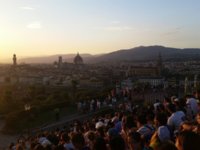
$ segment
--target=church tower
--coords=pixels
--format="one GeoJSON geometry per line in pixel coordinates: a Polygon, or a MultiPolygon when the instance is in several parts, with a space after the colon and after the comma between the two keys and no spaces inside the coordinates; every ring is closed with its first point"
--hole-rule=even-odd
{"type": "Polygon", "coordinates": [[[63,63],[62,58],[62,56],[59,56],[58,59],[58,67],[61,68],[63,63]]]}
{"type": "Polygon", "coordinates": [[[17,66],[17,59],[16,54],[13,54],[13,66],[17,66]]]}
{"type": "Polygon", "coordinates": [[[161,53],[159,51],[157,62],[158,75],[161,75],[161,73],[163,69],[163,63],[161,53]]]}

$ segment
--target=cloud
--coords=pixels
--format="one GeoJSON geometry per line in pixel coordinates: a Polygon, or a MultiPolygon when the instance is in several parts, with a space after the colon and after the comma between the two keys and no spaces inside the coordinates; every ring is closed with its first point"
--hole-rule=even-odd
{"type": "Polygon", "coordinates": [[[170,36],[173,35],[180,33],[182,29],[181,27],[177,27],[173,29],[171,29],[171,30],[164,33],[162,35],[170,36]]]}
{"type": "Polygon", "coordinates": [[[35,8],[27,6],[22,6],[24,7],[20,7],[20,9],[27,10],[35,10],[35,8]]]}
{"type": "Polygon", "coordinates": [[[116,21],[111,21],[111,24],[120,24],[120,21],[118,21],[114,20],[116,21]]]}
{"type": "Polygon", "coordinates": [[[95,29],[109,31],[120,31],[133,30],[133,28],[128,26],[110,26],[106,27],[96,27],[95,29]]]}
{"type": "Polygon", "coordinates": [[[39,22],[33,22],[29,24],[28,23],[27,28],[32,29],[38,29],[42,28],[41,23],[39,22]]]}

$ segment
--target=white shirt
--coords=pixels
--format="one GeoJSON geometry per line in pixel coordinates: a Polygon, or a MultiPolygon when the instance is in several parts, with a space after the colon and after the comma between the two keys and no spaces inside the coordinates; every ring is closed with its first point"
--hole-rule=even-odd
{"type": "Polygon", "coordinates": [[[194,116],[198,113],[198,104],[196,99],[194,98],[188,98],[186,102],[187,106],[191,109],[194,116]]]}
{"type": "Polygon", "coordinates": [[[170,132],[167,126],[160,126],[158,129],[158,136],[161,142],[168,140],[170,140],[170,132]]]}
{"type": "Polygon", "coordinates": [[[174,113],[168,118],[167,124],[174,130],[178,130],[179,128],[179,127],[184,120],[185,116],[184,112],[182,111],[178,111],[174,113]]]}

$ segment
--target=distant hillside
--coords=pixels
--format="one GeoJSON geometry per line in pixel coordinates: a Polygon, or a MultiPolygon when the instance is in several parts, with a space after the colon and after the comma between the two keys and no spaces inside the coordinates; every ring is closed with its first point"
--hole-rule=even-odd
{"type": "MultiPolygon", "coordinates": [[[[145,47],[143,46],[139,46],[141,47],[137,47],[129,49],[118,50],[110,53],[98,55],[82,54],[80,54],[83,59],[85,63],[97,63],[102,62],[131,61],[144,61],[155,60],[158,58],[159,52],[164,60],[179,61],[192,60],[196,60],[200,58],[200,48],[188,48],[184,49],[172,48],[160,46],[149,46],[145,47]]],[[[56,55],[40,57],[33,57],[21,59],[18,59],[19,63],[52,63],[56,61],[58,61],[58,57],[62,55],[63,61],[64,62],[73,62],[73,60],[76,55],[77,54],[59,54],[61,55],[56,55]]]]}
{"type": "MultiPolygon", "coordinates": [[[[56,61],[58,61],[58,57],[61,56],[62,56],[63,62],[67,62],[69,63],[73,62],[74,57],[78,54],[58,54],[56,55],[47,56],[35,57],[29,57],[21,59],[18,60],[19,63],[52,63],[56,61]]],[[[84,60],[88,60],[89,58],[93,57],[92,55],[88,54],[81,54],[81,56],[84,60]]]]}
{"type": "Polygon", "coordinates": [[[171,48],[160,46],[149,46],[147,47],[142,46],[138,47],[129,49],[120,50],[103,55],[98,57],[91,61],[103,62],[112,61],[141,61],[154,60],[158,58],[159,52],[164,60],[177,60],[175,61],[190,60],[199,59],[200,57],[200,50],[199,48],[193,49],[190,48],[184,49],[171,48]]]}

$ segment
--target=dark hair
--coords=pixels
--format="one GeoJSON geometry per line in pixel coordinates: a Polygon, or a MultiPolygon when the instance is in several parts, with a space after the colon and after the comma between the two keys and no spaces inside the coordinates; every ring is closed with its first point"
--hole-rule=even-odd
{"type": "Polygon", "coordinates": [[[168,102],[169,104],[171,102],[169,98],[170,97],[164,97],[164,101],[168,102]]]}
{"type": "Polygon", "coordinates": [[[177,150],[177,149],[174,143],[170,141],[164,141],[166,142],[162,142],[158,148],[158,150],[177,150]]]}
{"type": "Polygon", "coordinates": [[[180,132],[177,137],[177,139],[179,143],[183,150],[199,150],[200,140],[200,136],[197,134],[191,131],[182,131],[184,132],[180,132]]]}
{"type": "Polygon", "coordinates": [[[134,119],[132,115],[128,115],[126,119],[126,123],[125,124],[128,129],[133,128],[131,127],[136,127],[136,125],[134,121],[134,119]]]}
{"type": "Polygon", "coordinates": [[[107,150],[106,141],[105,142],[104,138],[100,137],[97,137],[94,142],[93,150],[107,150]]]}
{"type": "Polygon", "coordinates": [[[170,103],[171,104],[167,105],[167,110],[173,113],[174,112],[176,112],[176,106],[175,105],[170,103]]]}
{"type": "Polygon", "coordinates": [[[85,146],[85,141],[83,135],[80,133],[75,133],[72,137],[72,144],[77,148],[81,148],[85,146]]]}
{"type": "Polygon", "coordinates": [[[143,114],[142,114],[138,116],[137,119],[138,122],[143,125],[147,123],[146,116],[143,114]]]}
{"type": "Polygon", "coordinates": [[[109,145],[110,143],[110,146],[111,150],[125,150],[125,143],[124,139],[120,136],[117,136],[111,139],[109,145]]]}
{"type": "Polygon", "coordinates": [[[164,113],[158,113],[155,115],[155,119],[159,122],[160,127],[162,125],[166,125],[167,123],[167,115],[164,113]]]}
{"type": "Polygon", "coordinates": [[[61,137],[64,142],[69,142],[70,140],[70,138],[66,132],[62,133],[61,137]]]}
{"type": "Polygon", "coordinates": [[[34,150],[44,150],[43,146],[41,144],[37,144],[34,148],[34,150]]]}
{"type": "Polygon", "coordinates": [[[127,135],[134,141],[137,142],[141,142],[142,138],[141,140],[141,136],[140,133],[136,132],[131,132],[127,135]]]}

